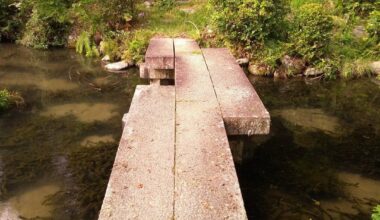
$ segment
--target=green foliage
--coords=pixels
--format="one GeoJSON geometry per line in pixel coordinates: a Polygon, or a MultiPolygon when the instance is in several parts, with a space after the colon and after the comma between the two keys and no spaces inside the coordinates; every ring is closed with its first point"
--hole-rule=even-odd
{"type": "Polygon", "coordinates": [[[341,0],[341,3],[343,10],[344,13],[356,15],[364,17],[369,15],[368,14],[375,10],[379,10],[380,4],[380,2],[377,0],[341,0]]]}
{"type": "Polygon", "coordinates": [[[359,78],[365,76],[370,76],[372,75],[372,71],[369,65],[369,62],[362,60],[357,60],[353,62],[346,62],[343,66],[342,70],[341,71],[341,76],[344,78],[348,79],[355,78],[359,78]]]}
{"type": "Polygon", "coordinates": [[[166,9],[171,8],[175,5],[175,0],[160,0],[156,1],[158,7],[162,9],[166,9]]]}
{"type": "Polygon", "coordinates": [[[84,54],[87,57],[95,57],[99,56],[99,53],[94,42],[92,40],[91,35],[87,32],[83,31],[81,34],[78,38],[76,44],[76,52],[80,54],[84,54]]]}
{"type": "Polygon", "coordinates": [[[19,9],[16,5],[16,2],[8,0],[0,0],[0,42],[3,41],[15,41],[18,36],[18,34],[22,25],[19,16],[19,9]]]}
{"type": "Polygon", "coordinates": [[[72,6],[71,13],[72,17],[76,18],[76,25],[81,26],[84,30],[89,31],[92,35],[96,32],[105,32],[111,30],[117,30],[122,29],[125,25],[135,13],[135,4],[136,0],[110,0],[106,1],[102,0],[77,0],[72,6]]]}
{"type": "Polygon", "coordinates": [[[8,108],[10,104],[10,97],[11,95],[9,91],[5,89],[1,90],[0,91],[0,111],[2,111],[8,108]]]}
{"type": "Polygon", "coordinates": [[[321,4],[311,3],[313,4],[306,4],[300,7],[295,14],[294,19],[294,25],[290,33],[290,37],[292,44],[292,48],[294,52],[302,56],[306,61],[311,62],[315,61],[322,58],[326,55],[332,34],[333,25],[331,17],[325,11],[321,4]]]}
{"type": "Polygon", "coordinates": [[[155,32],[139,30],[134,32],[126,43],[126,50],[125,50],[123,55],[123,59],[129,60],[133,60],[137,62],[142,61],[148,46],[150,40],[154,33],[155,32]]]}
{"type": "Polygon", "coordinates": [[[285,16],[288,8],[285,0],[238,0],[234,1],[228,0],[212,0],[211,2],[215,9],[215,23],[218,28],[225,36],[229,40],[234,43],[238,43],[246,49],[251,49],[252,46],[262,45],[266,41],[275,38],[281,37],[284,32],[285,20],[285,16]]]}
{"type": "Polygon", "coordinates": [[[326,79],[335,79],[338,77],[340,66],[338,62],[340,61],[336,59],[320,59],[315,65],[317,69],[322,71],[326,79]]]}
{"type": "Polygon", "coordinates": [[[372,220],[380,220],[380,205],[377,205],[373,210],[373,212],[371,216],[372,220]]]}
{"type": "Polygon", "coordinates": [[[27,1],[27,7],[32,7],[32,12],[30,17],[27,23],[20,43],[27,46],[39,49],[46,49],[50,47],[60,47],[65,46],[67,41],[67,37],[70,26],[68,15],[68,11],[71,4],[71,0],[31,0],[27,1]]]}
{"type": "Polygon", "coordinates": [[[376,10],[371,13],[370,14],[367,25],[367,30],[371,38],[378,43],[380,42],[380,10],[376,10]]]}

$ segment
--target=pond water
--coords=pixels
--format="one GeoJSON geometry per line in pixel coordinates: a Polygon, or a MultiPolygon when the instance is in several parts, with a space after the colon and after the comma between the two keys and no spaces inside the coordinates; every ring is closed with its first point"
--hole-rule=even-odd
{"type": "MultiPolygon", "coordinates": [[[[5,88],[19,92],[25,100],[25,105],[0,115],[0,219],[96,219],[100,208],[121,133],[121,117],[128,110],[136,84],[147,83],[139,79],[137,70],[133,69],[123,74],[110,74],[103,71],[97,61],[84,58],[70,50],[37,51],[18,46],[5,44],[0,46],[0,89],[5,88]]],[[[322,82],[297,79],[286,81],[276,81],[264,78],[250,78],[272,116],[271,135],[248,137],[231,137],[230,140],[249,219],[369,219],[370,209],[380,202],[380,86],[368,79],[349,81],[322,82]]]]}
{"type": "Polygon", "coordinates": [[[264,136],[231,138],[232,147],[247,211],[250,219],[370,219],[371,208],[380,203],[380,86],[369,79],[346,81],[323,82],[316,80],[295,79],[286,81],[276,81],[272,79],[251,77],[250,79],[271,114],[272,120],[270,135],[264,136]]]}
{"type": "Polygon", "coordinates": [[[136,85],[147,83],[139,79],[137,70],[133,69],[123,74],[110,74],[103,71],[99,62],[84,58],[71,50],[61,50],[43,51],[33,50],[9,44],[2,44],[0,48],[0,89],[7,88],[12,91],[17,91],[25,100],[25,104],[20,108],[1,114],[0,119],[0,219],[96,219],[101,205],[121,133],[121,117],[128,110],[136,85]]]}

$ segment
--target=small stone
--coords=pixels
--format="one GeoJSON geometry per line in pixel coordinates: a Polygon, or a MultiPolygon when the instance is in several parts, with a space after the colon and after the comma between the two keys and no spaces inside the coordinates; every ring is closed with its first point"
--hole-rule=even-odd
{"type": "Polygon", "coordinates": [[[248,70],[250,74],[257,76],[261,76],[270,75],[270,71],[269,68],[264,65],[259,65],[250,63],[248,67],[248,70]]]}
{"type": "Polygon", "coordinates": [[[305,70],[306,66],[305,62],[302,59],[298,58],[291,57],[287,55],[281,59],[282,66],[283,65],[285,68],[286,73],[288,76],[292,76],[302,74],[303,71],[305,70]]]}
{"type": "Polygon", "coordinates": [[[112,63],[105,65],[105,67],[107,70],[114,71],[118,71],[123,70],[129,67],[130,65],[130,63],[126,61],[119,61],[121,62],[112,63]]]}
{"type": "Polygon", "coordinates": [[[247,58],[239,58],[241,59],[237,59],[236,61],[239,65],[244,66],[248,65],[249,63],[249,59],[247,58]]]}
{"type": "Polygon", "coordinates": [[[103,62],[110,62],[111,60],[109,55],[105,55],[102,59],[103,62]]]}
{"type": "Polygon", "coordinates": [[[147,8],[150,8],[152,5],[153,4],[149,1],[145,1],[144,4],[147,8]]]}
{"type": "Polygon", "coordinates": [[[309,67],[309,69],[308,67],[304,73],[305,76],[308,77],[314,77],[319,76],[323,74],[323,71],[319,70],[315,68],[309,67]]]}
{"type": "Polygon", "coordinates": [[[377,75],[380,75],[380,61],[375,61],[377,62],[372,62],[370,65],[371,70],[377,75]]]}

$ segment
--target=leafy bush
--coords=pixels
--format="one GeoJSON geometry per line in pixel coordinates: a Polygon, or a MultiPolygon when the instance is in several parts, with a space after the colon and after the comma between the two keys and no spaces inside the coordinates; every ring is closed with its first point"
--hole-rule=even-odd
{"type": "Polygon", "coordinates": [[[283,33],[285,22],[285,17],[288,8],[285,0],[234,0],[236,1],[228,0],[211,0],[212,4],[214,7],[216,12],[214,17],[215,23],[220,32],[224,34],[226,38],[232,42],[237,43],[244,47],[246,49],[251,49],[252,46],[262,45],[266,40],[281,37],[283,33]]]}
{"type": "Polygon", "coordinates": [[[123,55],[123,59],[130,60],[132,60],[138,62],[142,61],[148,46],[150,38],[152,37],[154,33],[150,31],[134,31],[129,38],[126,43],[126,50],[125,50],[123,55]]]}
{"type": "Polygon", "coordinates": [[[32,12],[30,18],[26,24],[23,36],[20,43],[27,46],[36,48],[41,49],[46,49],[50,47],[61,47],[65,45],[67,41],[67,37],[70,25],[68,15],[68,10],[71,4],[71,0],[30,0],[28,7],[32,7],[32,12]]]}
{"type": "Polygon", "coordinates": [[[346,62],[343,66],[341,73],[341,76],[344,78],[348,79],[353,78],[357,78],[365,76],[371,76],[372,74],[372,70],[370,67],[369,62],[368,62],[361,60],[357,60],[353,62],[346,62]]]}
{"type": "Polygon", "coordinates": [[[338,77],[340,66],[337,60],[335,59],[319,59],[315,66],[317,69],[322,71],[325,78],[328,79],[335,79],[338,77]]]}
{"type": "Polygon", "coordinates": [[[2,90],[0,90],[0,111],[2,111],[8,108],[10,104],[9,100],[10,96],[10,94],[8,90],[4,89],[2,90]]]}
{"type": "Polygon", "coordinates": [[[373,209],[373,213],[371,217],[372,217],[372,220],[380,220],[380,205],[378,205],[373,209]]]}
{"type": "Polygon", "coordinates": [[[19,17],[19,9],[16,5],[14,1],[6,0],[0,0],[0,41],[15,41],[18,36],[21,26],[21,21],[19,17]]]}
{"type": "Polygon", "coordinates": [[[297,54],[302,56],[306,61],[311,62],[315,61],[324,57],[327,52],[328,47],[332,34],[333,24],[332,19],[325,11],[321,4],[311,3],[313,4],[306,4],[300,7],[300,9],[295,13],[294,20],[294,25],[290,33],[290,37],[292,45],[292,50],[297,54]]]}
{"type": "Polygon", "coordinates": [[[83,31],[77,40],[76,45],[76,52],[80,54],[84,54],[86,57],[90,57],[99,56],[99,53],[94,42],[93,41],[91,35],[87,32],[83,31]]]}
{"type": "Polygon", "coordinates": [[[367,30],[369,33],[370,37],[376,41],[378,44],[380,41],[380,10],[375,10],[370,14],[367,25],[367,30]]]}
{"type": "Polygon", "coordinates": [[[357,15],[362,16],[364,17],[370,15],[368,14],[375,10],[379,10],[380,4],[380,2],[377,0],[341,0],[341,3],[344,13],[357,15]]]}
{"type": "Polygon", "coordinates": [[[98,31],[102,33],[111,30],[116,30],[123,29],[123,27],[128,21],[135,13],[135,4],[136,0],[110,0],[106,1],[102,0],[77,0],[73,5],[71,12],[72,17],[76,18],[76,25],[80,26],[85,30],[92,34],[98,31]]]}

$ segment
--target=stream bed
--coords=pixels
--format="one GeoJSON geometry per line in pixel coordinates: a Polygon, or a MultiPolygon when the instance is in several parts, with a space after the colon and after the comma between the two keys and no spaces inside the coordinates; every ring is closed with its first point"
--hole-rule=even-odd
{"type": "MultiPolygon", "coordinates": [[[[148,83],[138,78],[138,69],[132,69],[123,74],[111,74],[103,71],[98,61],[87,59],[70,50],[39,51],[9,44],[0,44],[0,89],[7,88],[12,91],[16,91],[26,100],[24,105],[0,115],[0,219],[96,219],[101,205],[121,134],[121,117],[128,110],[136,85],[148,83]]],[[[265,136],[243,137],[231,137],[230,141],[249,219],[369,219],[371,209],[380,202],[380,86],[369,79],[325,82],[299,79],[284,81],[252,77],[250,79],[272,116],[271,133],[265,136]]]]}

